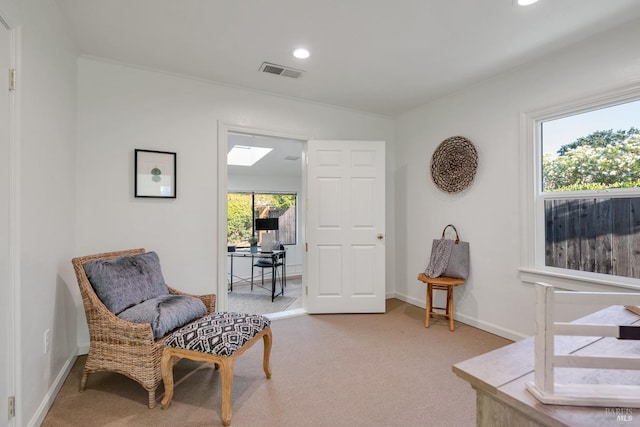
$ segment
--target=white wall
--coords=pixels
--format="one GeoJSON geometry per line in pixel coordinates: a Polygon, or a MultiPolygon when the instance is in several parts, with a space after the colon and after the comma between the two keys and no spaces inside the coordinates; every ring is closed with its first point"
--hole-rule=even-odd
{"type": "MultiPolygon", "coordinates": [[[[177,76],[80,57],[78,64],[78,154],[77,255],[137,247],[158,251],[166,281],[181,289],[192,292],[216,292],[218,250],[226,246],[226,236],[218,236],[217,204],[220,196],[217,192],[217,122],[323,139],[387,140],[389,171],[393,164],[394,122],[389,118],[271,96],[177,76]],[[135,148],[177,152],[177,198],[173,200],[137,199],[133,197],[133,152],[135,148]]],[[[393,289],[393,252],[391,239],[387,244],[387,287],[393,289]]],[[[393,219],[393,193],[388,191],[387,229],[392,235],[393,219]]],[[[393,179],[390,175],[387,186],[393,186],[393,179]]]]}
{"type": "MultiPolygon", "coordinates": [[[[39,425],[77,351],[76,320],[77,303],[73,295],[77,290],[70,263],[75,241],[75,195],[76,169],[75,154],[76,120],[76,53],[53,1],[28,0],[17,2],[11,2],[21,37],[19,41],[17,94],[18,100],[18,161],[15,165],[18,179],[16,185],[19,214],[18,247],[19,276],[17,285],[20,301],[16,334],[18,343],[16,413],[15,425],[39,425]],[[44,333],[47,329],[52,333],[52,347],[48,354],[44,354],[44,333]]],[[[11,302],[4,299],[2,305],[11,302]]]]}
{"type": "Polygon", "coordinates": [[[534,314],[535,298],[532,286],[520,282],[518,272],[520,264],[520,191],[519,138],[520,114],[575,100],[612,88],[618,88],[640,80],[640,22],[636,21],[615,31],[599,36],[541,60],[518,68],[404,114],[397,121],[396,175],[397,273],[396,291],[398,296],[417,305],[424,306],[424,285],[419,285],[414,276],[426,267],[432,239],[439,237],[444,226],[450,222],[457,226],[463,240],[471,242],[471,276],[465,285],[456,289],[456,315],[460,320],[507,337],[516,338],[535,333],[534,314]],[[430,158],[438,144],[449,136],[464,135],[475,144],[479,155],[479,166],[473,185],[461,195],[450,195],[439,191],[430,179],[430,158]]]}

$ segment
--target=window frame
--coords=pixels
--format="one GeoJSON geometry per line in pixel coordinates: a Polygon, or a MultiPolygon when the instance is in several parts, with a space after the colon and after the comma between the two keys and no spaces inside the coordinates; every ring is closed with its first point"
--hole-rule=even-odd
{"type": "Polygon", "coordinates": [[[533,283],[541,281],[570,290],[579,290],[604,291],[606,287],[640,290],[640,279],[545,266],[545,228],[544,205],[545,200],[558,199],[610,198],[627,197],[640,197],[640,188],[634,188],[572,191],[568,192],[544,192],[542,182],[542,163],[543,157],[541,141],[542,122],[558,119],[626,103],[640,100],[640,83],[620,89],[610,91],[579,100],[520,115],[520,130],[521,152],[520,157],[521,177],[521,258],[520,277],[524,282],[533,283]]]}
{"type": "MultiPolygon", "coordinates": [[[[297,192],[287,191],[232,191],[228,190],[226,195],[233,194],[245,194],[251,196],[252,214],[251,236],[256,235],[257,230],[255,230],[255,195],[278,195],[295,196],[295,216],[294,239],[293,243],[281,243],[285,246],[294,246],[298,244],[299,207],[298,208],[299,200],[299,195],[297,192]]],[[[228,205],[226,215],[228,219],[228,205]]]]}

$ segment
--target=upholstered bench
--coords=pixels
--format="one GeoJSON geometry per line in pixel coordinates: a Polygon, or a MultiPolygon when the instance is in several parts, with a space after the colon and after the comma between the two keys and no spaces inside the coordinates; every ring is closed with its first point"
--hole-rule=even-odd
{"type": "Polygon", "coordinates": [[[225,312],[210,314],[187,325],[175,331],[166,339],[161,362],[161,368],[165,389],[165,395],[162,401],[162,409],[167,409],[172,399],[174,386],[173,377],[173,365],[182,358],[198,361],[213,363],[221,370],[222,398],[222,421],[225,426],[230,424],[232,413],[231,406],[234,360],[263,337],[264,342],[263,368],[267,378],[271,377],[269,361],[272,342],[272,336],[270,326],[270,320],[263,316],[225,312]]]}

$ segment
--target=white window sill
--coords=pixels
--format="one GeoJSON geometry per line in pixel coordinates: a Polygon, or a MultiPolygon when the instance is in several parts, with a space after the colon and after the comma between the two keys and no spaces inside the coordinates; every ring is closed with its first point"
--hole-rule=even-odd
{"type": "Polygon", "coordinates": [[[538,282],[542,282],[556,287],[568,290],[586,292],[640,292],[640,279],[626,278],[618,276],[613,276],[601,279],[594,277],[585,277],[575,274],[565,273],[566,270],[560,271],[541,270],[530,268],[519,268],[520,278],[523,282],[534,284],[538,282]]]}

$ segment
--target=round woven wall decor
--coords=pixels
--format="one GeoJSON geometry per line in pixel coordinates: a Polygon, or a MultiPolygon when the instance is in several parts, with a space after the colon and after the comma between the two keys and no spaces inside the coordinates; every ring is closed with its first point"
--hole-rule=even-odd
{"type": "Polygon", "coordinates": [[[476,149],[471,141],[466,138],[459,136],[455,136],[446,139],[437,147],[433,154],[431,161],[431,174],[433,181],[437,187],[443,191],[450,193],[456,193],[461,191],[468,187],[473,181],[476,171],[478,163],[478,158],[476,149]]]}

